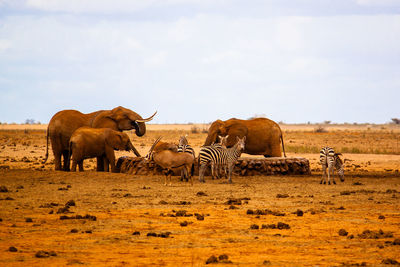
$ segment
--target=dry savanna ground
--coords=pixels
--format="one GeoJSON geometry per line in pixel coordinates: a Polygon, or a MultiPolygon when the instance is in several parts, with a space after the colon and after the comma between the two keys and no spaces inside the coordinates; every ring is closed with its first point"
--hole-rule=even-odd
{"type": "MultiPolygon", "coordinates": [[[[55,172],[51,150],[49,160],[44,166],[41,162],[45,154],[45,126],[36,127],[26,126],[15,127],[0,125],[0,220],[0,266],[86,265],[121,266],[202,266],[206,264],[252,266],[386,266],[400,261],[400,150],[398,146],[400,128],[385,125],[341,126],[324,126],[323,130],[311,125],[282,125],[288,157],[304,157],[310,160],[312,174],[308,176],[271,176],[233,177],[233,184],[227,184],[225,180],[212,180],[206,176],[206,184],[200,184],[195,176],[193,187],[173,177],[173,187],[164,187],[162,176],[136,176],[118,173],[98,173],[94,171],[95,160],[85,160],[85,173],[55,172]],[[334,185],[320,185],[319,148],[325,145],[332,146],[346,157],[345,182],[334,185]]],[[[132,141],[142,155],[146,154],[153,141],[160,135],[164,141],[177,142],[180,134],[188,134],[189,143],[198,150],[205,140],[204,125],[149,125],[146,135],[140,138],[130,133],[132,141]]],[[[117,156],[130,155],[126,152],[117,152],[117,156]]]]}

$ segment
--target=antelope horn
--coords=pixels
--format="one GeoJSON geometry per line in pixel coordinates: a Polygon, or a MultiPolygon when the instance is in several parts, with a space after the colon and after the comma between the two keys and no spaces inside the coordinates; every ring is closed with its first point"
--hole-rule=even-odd
{"type": "Polygon", "coordinates": [[[136,122],[142,123],[151,121],[153,118],[157,113],[157,110],[153,115],[148,118],[144,119],[137,119],[136,122]]]}
{"type": "Polygon", "coordinates": [[[149,156],[151,154],[153,150],[156,145],[161,139],[163,137],[159,136],[161,137],[158,137],[151,147],[148,154],[149,156]]]}

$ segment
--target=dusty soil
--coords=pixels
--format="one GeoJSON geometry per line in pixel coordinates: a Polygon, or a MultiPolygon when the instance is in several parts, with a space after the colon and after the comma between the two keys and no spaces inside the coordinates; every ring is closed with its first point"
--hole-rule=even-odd
{"type": "MultiPolygon", "coordinates": [[[[302,156],[310,159],[312,176],[275,176],[233,177],[233,185],[227,184],[225,180],[210,180],[207,176],[205,185],[198,183],[196,176],[193,187],[174,176],[172,187],[164,187],[162,176],[135,176],[123,174],[93,172],[95,161],[86,160],[84,173],[70,173],[53,171],[52,155],[46,165],[41,164],[45,151],[44,130],[0,130],[0,192],[0,211],[0,266],[14,266],[73,265],[77,264],[114,266],[127,265],[184,266],[201,266],[212,263],[248,266],[315,266],[360,265],[375,266],[390,262],[400,261],[400,179],[398,175],[400,167],[400,156],[391,154],[344,154],[348,160],[345,182],[330,186],[319,184],[320,176],[318,154],[288,152],[289,156],[302,156]]],[[[155,138],[161,134],[166,141],[178,141],[179,135],[191,131],[186,129],[150,130],[142,139],[130,135],[139,151],[144,155],[155,138]]],[[[189,134],[189,142],[198,149],[204,140],[205,134],[201,132],[189,134]]],[[[308,142],[300,133],[288,136],[287,142],[303,145],[308,142]]],[[[397,140],[384,133],[381,137],[382,142],[396,144],[397,140]]],[[[118,157],[126,152],[117,152],[118,157]]]]}

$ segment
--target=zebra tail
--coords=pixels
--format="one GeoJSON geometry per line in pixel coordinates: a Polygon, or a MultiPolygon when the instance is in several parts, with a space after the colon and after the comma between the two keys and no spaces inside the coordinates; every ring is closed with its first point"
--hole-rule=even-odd
{"type": "Polygon", "coordinates": [[[196,164],[192,163],[191,170],[191,176],[193,177],[195,169],[194,165],[196,164]]]}

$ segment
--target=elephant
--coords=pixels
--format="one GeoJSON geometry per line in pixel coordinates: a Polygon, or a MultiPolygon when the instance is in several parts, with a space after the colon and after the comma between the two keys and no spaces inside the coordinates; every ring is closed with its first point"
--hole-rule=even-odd
{"type": "Polygon", "coordinates": [[[93,128],[84,126],[77,129],[72,135],[69,142],[69,148],[70,156],[72,156],[72,163],[71,170],[75,172],[77,163],[79,167],[79,171],[83,171],[83,160],[89,158],[98,157],[102,157],[104,160],[105,171],[109,171],[109,165],[111,165],[111,171],[116,173],[115,158],[114,150],[136,151],[127,134],[123,132],[116,131],[109,128],[93,128]]]}
{"type": "MultiPolygon", "coordinates": [[[[120,106],[110,110],[100,110],[92,113],[84,114],[76,110],[64,110],[60,111],[53,116],[48,124],[46,140],[47,140],[46,151],[46,155],[43,163],[47,162],[48,156],[49,136],[55,160],[55,170],[60,170],[69,171],[70,167],[69,146],[69,140],[74,131],[81,127],[85,126],[95,128],[109,128],[118,131],[122,131],[135,129],[136,135],[140,137],[144,135],[146,131],[146,127],[145,122],[151,121],[158,111],[148,118],[144,119],[137,113],[129,109],[120,106]],[[63,156],[63,167],[61,160],[63,156]]],[[[97,170],[100,171],[104,170],[103,161],[101,158],[97,158],[97,170]]],[[[139,152],[135,148],[134,152],[136,156],[140,156],[139,152]]]]}
{"type": "Polygon", "coordinates": [[[217,136],[228,136],[226,146],[231,147],[236,143],[236,137],[242,137],[246,136],[246,143],[243,153],[254,155],[264,155],[264,157],[281,157],[282,154],[280,146],[280,142],[282,145],[282,149],[285,157],[286,157],[282,133],[281,129],[277,123],[267,118],[258,118],[246,120],[232,118],[225,121],[217,120],[212,123],[208,131],[208,135],[204,144],[204,146],[208,146],[217,141],[217,136]]]}

